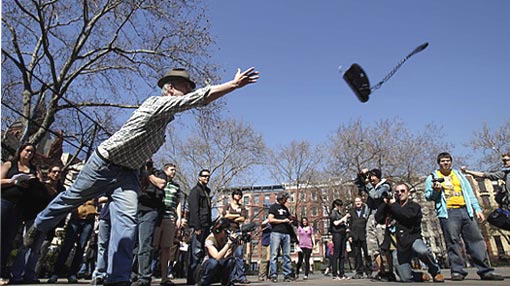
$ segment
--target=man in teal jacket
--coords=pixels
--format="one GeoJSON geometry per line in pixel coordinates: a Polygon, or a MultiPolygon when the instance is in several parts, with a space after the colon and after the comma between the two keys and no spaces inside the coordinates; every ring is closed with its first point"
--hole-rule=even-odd
{"type": "Polygon", "coordinates": [[[451,279],[455,281],[462,281],[468,273],[464,268],[464,260],[461,254],[460,237],[462,236],[465,245],[471,255],[472,261],[478,270],[477,273],[482,280],[504,280],[502,276],[494,273],[494,269],[488,265],[488,261],[487,246],[474,218],[476,216],[482,223],[485,219],[483,213],[472,188],[470,184],[463,174],[459,171],[451,169],[452,161],[452,157],[449,153],[443,152],[438,155],[437,162],[440,168],[431,173],[427,178],[425,184],[425,196],[427,200],[434,201],[436,210],[446,242],[448,255],[451,266],[451,279]]]}

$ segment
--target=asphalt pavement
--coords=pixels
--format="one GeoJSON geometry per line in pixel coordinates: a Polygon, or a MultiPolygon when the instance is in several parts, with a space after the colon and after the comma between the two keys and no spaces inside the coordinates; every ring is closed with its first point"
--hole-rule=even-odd
{"type": "MultiPolygon", "coordinates": [[[[278,283],[273,283],[270,281],[259,282],[257,276],[248,276],[249,284],[242,284],[244,285],[267,286],[281,286],[294,285],[298,286],[313,285],[343,285],[347,286],[354,285],[402,285],[402,283],[396,282],[390,282],[372,281],[368,278],[362,279],[335,280],[330,276],[325,276],[322,274],[310,274],[308,280],[297,279],[295,282],[284,282],[280,280],[284,279],[281,275],[278,277],[280,281],[278,283]]],[[[464,281],[454,281],[450,280],[450,274],[448,269],[441,271],[445,277],[445,282],[443,283],[426,282],[416,283],[405,283],[405,285],[424,285],[428,284],[445,285],[455,285],[459,286],[468,285],[484,286],[489,285],[510,285],[510,267],[498,267],[495,272],[504,276],[506,281],[482,281],[476,273],[476,269],[471,268],[467,269],[469,274],[464,281]]],[[[57,284],[50,284],[53,285],[62,285],[77,286],[90,285],[90,280],[80,280],[79,283],[68,284],[66,278],[62,278],[58,280],[57,284]]],[[[172,280],[177,285],[186,285],[186,280],[181,278],[172,280]]],[[[43,285],[51,285],[49,284],[45,284],[46,280],[41,278],[41,284],[28,284],[32,286],[43,285]]],[[[160,279],[153,280],[151,285],[159,285],[160,279]]],[[[346,273],[347,277],[352,277],[354,273],[346,273]]],[[[213,284],[217,286],[221,284],[213,284]]]]}

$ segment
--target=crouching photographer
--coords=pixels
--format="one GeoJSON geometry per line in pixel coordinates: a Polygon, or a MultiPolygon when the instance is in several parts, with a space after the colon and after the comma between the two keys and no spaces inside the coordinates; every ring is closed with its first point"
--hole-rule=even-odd
{"type": "Polygon", "coordinates": [[[386,217],[390,217],[395,221],[396,231],[397,264],[396,269],[401,282],[414,282],[429,281],[431,277],[424,273],[417,272],[413,272],[411,268],[411,262],[412,258],[417,257],[426,264],[434,282],[444,282],[444,277],[440,272],[440,268],[431,251],[424,242],[421,235],[421,225],[422,215],[421,206],[410,199],[410,192],[409,188],[406,184],[402,183],[397,185],[394,191],[394,197],[388,197],[384,199],[385,205],[381,206],[376,213],[376,218],[382,212],[386,213],[386,217]]]}
{"type": "Polygon", "coordinates": [[[234,285],[231,281],[231,274],[235,264],[235,261],[232,255],[238,246],[236,234],[230,235],[228,231],[230,224],[229,220],[223,217],[214,220],[214,221],[211,233],[205,240],[205,247],[207,255],[207,258],[198,270],[197,273],[196,281],[201,281],[196,285],[207,286],[213,283],[221,282],[221,285],[234,285]]]}

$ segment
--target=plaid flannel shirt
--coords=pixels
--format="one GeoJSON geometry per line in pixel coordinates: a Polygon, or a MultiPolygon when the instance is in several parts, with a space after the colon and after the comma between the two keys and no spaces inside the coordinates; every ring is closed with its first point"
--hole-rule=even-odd
{"type": "Polygon", "coordinates": [[[164,144],[166,127],[169,122],[173,120],[175,114],[195,107],[205,105],[204,97],[210,92],[210,87],[206,87],[182,96],[156,96],[150,97],[137,109],[126,123],[115,133],[108,139],[99,145],[99,152],[112,163],[132,169],[138,169],[164,144]]]}

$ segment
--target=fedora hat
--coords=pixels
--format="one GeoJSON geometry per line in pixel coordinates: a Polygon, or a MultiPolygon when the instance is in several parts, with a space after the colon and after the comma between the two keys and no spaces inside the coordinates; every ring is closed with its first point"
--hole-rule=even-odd
{"type": "Polygon", "coordinates": [[[195,89],[196,85],[193,81],[190,80],[190,77],[187,71],[183,68],[173,68],[166,73],[165,76],[158,81],[158,86],[161,88],[173,78],[179,78],[183,79],[187,81],[191,84],[192,89],[195,89]]]}

